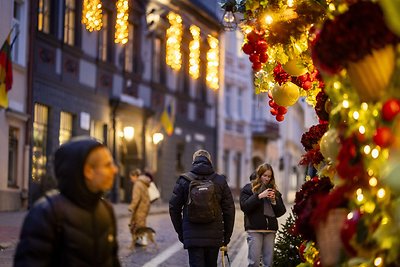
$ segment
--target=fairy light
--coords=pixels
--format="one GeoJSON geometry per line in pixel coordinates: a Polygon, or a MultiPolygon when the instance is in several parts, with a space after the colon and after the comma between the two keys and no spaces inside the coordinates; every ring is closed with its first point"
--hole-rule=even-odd
{"type": "Polygon", "coordinates": [[[372,201],[367,201],[364,205],[364,211],[371,214],[372,213],[373,213],[376,207],[376,204],[372,201]]]}
{"type": "Polygon", "coordinates": [[[271,15],[266,15],[264,20],[266,24],[271,25],[273,23],[273,19],[271,15]]]}
{"type": "Polygon", "coordinates": [[[102,25],[102,7],[101,0],[85,0],[83,1],[82,14],[82,18],[81,20],[82,24],[85,24],[85,28],[90,32],[94,31],[98,31],[101,29],[102,25]]]}
{"type": "Polygon", "coordinates": [[[366,102],[362,102],[361,105],[362,110],[367,111],[368,109],[368,104],[366,102]]]}
{"type": "Polygon", "coordinates": [[[344,108],[349,108],[349,101],[347,100],[343,100],[342,105],[344,108]]]}
{"type": "Polygon", "coordinates": [[[341,86],[340,82],[336,81],[333,83],[334,90],[335,89],[337,90],[341,88],[341,86]]]}
{"type": "Polygon", "coordinates": [[[358,120],[360,115],[357,111],[354,111],[353,114],[353,118],[356,120],[358,120]]]}
{"type": "Polygon", "coordinates": [[[288,0],[287,3],[288,8],[289,7],[293,7],[294,5],[294,0],[288,0]]]}
{"type": "Polygon", "coordinates": [[[190,25],[190,31],[194,40],[190,41],[189,48],[189,58],[190,56],[189,63],[189,73],[193,79],[197,79],[199,78],[199,74],[200,54],[200,28],[194,25],[190,25]]]}
{"type": "Polygon", "coordinates": [[[372,159],[373,158],[375,159],[379,157],[379,150],[376,148],[374,148],[371,152],[372,159]]]}
{"type": "Polygon", "coordinates": [[[359,130],[360,135],[361,134],[365,134],[366,130],[364,126],[362,125],[361,125],[358,130],[359,130]]]}
{"type": "Polygon", "coordinates": [[[212,89],[217,90],[219,87],[218,69],[219,65],[219,44],[218,39],[210,35],[207,38],[210,48],[207,53],[207,70],[206,79],[208,86],[212,89]]]}
{"type": "Polygon", "coordinates": [[[362,189],[360,188],[358,189],[357,189],[356,193],[357,197],[357,201],[360,202],[362,202],[364,200],[364,196],[362,192],[362,189]]]}
{"type": "Polygon", "coordinates": [[[369,184],[372,188],[373,187],[377,186],[378,181],[377,181],[376,177],[371,177],[369,180],[369,184]]]}
{"type": "Polygon", "coordinates": [[[115,43],[127,44],[128,40],[128,35],[129,31],[128,28],[129,8],[129,4],[128,0],[117,0],[116,4],[117,16],[115,27],[115,43]]]}
{"type": "Polygon", "coordinates": [[[382,199],[383,198],[385,197],[386,193],[385,189],[384,188],[380,188],[377,193],[377,197],[382,199]]]}
{"type": "Polygon", "coordinates": [[[180,70],[182,62],[181,44],[183,32],[182,20],[181,16],[173,12],[170,12],[167,17],[169,21],[170,25],[166,32],[166,62],[172,69],[177,71],[180,70]]]}
{"type": "Polygon", "coordinates": [[[371,147],[369,145],[365,145],[367,146],[364,146],[364,152],[367,156],[371,151],[371,147]]]}
{"type": "Polygon", "coordinates": [[[372,177],[374,175],[374,171],[373,170],[369,168],[367,171],[368,175],[372,177]]]}
{"type": "Polygon", "coordinates": [[[384,225],[388,224],[389,222],[389,218],[386,216],[384,216],[381,221],[381,224],[384,225]]]}
{"type": "Polygon", "coordinates": [[[381,257],[378,257],[374,259],[374,266],[378,266],[376,267],[381,266],[382,266],[383,260],[381,257]]]}

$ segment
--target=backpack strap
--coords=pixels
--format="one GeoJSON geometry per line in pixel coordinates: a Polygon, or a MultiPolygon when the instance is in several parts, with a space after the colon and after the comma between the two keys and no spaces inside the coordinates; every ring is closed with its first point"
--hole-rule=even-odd
{"type": "MultiPolygon", "coordinates": [[[[191,172],[189,172],[181,174],[182,177],[189,181],[191,181],[195,180],[198,176],[191,172]]],[[[217,175],[217,174],[215,171],[212,175],[211,174],[207,180],[211,180],[212,181],[217,175]]]]}
{"type": "Polygon", "coordinates": [[[190,172],[185,173],[181,174],[182,177],[191,182],[192,181],[196,179],[197,177],[194,173],[190,172]]]}

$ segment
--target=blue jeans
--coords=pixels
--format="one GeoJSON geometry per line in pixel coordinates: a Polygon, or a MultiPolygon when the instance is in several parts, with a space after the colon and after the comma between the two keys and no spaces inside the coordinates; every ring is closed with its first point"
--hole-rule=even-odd
{"type": "Polygon", "coordinates": [[[190,247],[192,248],[188,248],[189,259],[189,263],[190,267],[217,267],[217,263],[219,251],[219,247],[190,247]]]}
{"type": "Polygon", "coordinates": [[[269,232],[249,232],[248,230],[247,234],[248,252],[248,257],[249,267],[260,267],[261,255],[262,257],[263,266],[267,267],[271,267],[273,263],[273,256],[275,240],[275,233],[269,232]]]}

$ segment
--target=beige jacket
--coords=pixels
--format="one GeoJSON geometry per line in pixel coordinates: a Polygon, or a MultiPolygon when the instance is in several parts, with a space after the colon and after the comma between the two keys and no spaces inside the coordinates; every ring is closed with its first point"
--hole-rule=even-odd
{"type": "Polygon", "coordinates": [[[131,223],[135,223],[135,227],[146,227],[146,219],[149,213],[150,205],[151,204],[149,198],[148,188],[151,181],[147,176],[141,175],[135,183],[133,187],[132,194],[132,200],[129,206],[129,210],[132,212],[131,223]]]}

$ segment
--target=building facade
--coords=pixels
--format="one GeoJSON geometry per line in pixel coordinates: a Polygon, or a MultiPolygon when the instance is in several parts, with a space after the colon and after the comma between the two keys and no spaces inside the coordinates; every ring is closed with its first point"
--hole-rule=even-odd
{"type": "Polygon", "coordinates": [[[223,87],[220,91],[219,122],[218,126],[219,130],[218,154],[219,156],[219,172],[225,174],[234,196],[238,198],[242,187],[249,182],[248,178],[252,171],[251,157],[252,149],[251,116],[252,96],[254,92],[253,81],[253,72],[247,56],[242,52],[241,47],[243,40],[243,34],[238,31],[226,31],[223,35],[223,47],[224,55],[222,68],[224,69],[223,80],[223,87]]]}
{"type": "Polygon", "coordinates": [[[15,210],[27,207],[27,200],[29,169],[29,144],[27,141],[27,123],[29,118],[28,111],[28,89],[27,85],[28,73],[28,62],[27,58],[28,50],[28,1],[7,0],[0,3],[0,46],[4,44],[9,34],[12,47],[11,53],[12,63],[13,84],[11,89],[8,93],[8,107],[0,107],[0,142],[1,146],[0,153],[0,194],[0,211],[15,210]]]}
{"type": "Polygon", "coordinates": [[[28,100],[29,128],[30,135],[26,143],[30,146],[26,178],[29,183],[29,195],[31,203],[56,184],[52,165],[54,152],[62,144],[77,135],[90,135],[109,145],[119,169],[119,175],[109,196],[115,202],[130,201],[131,184],[128,177],[129,171],[137,168],[155,173],[155,182],[159,187],[164,200],[168,199],[177,176],[190,168],[194,151],[201,148],[209,150],[212,155],[216,155],[216,111],[218,106],[219,72],[219,33],[221,29],[216,14],[216,3],[199,1],[157,1],[129,0],[128,41],[124,45],[114,43],[117,10],[116,1],[102,1],[102,28],[88,32],[81,20],[84,9],[83,1],[69,0],[35,0],[30,2],[30,23],[32,30],[29,41],[32,47],[29,57],[32,63],[28,84],[32,93],[28,100]],[[173,111],[168,115],[174,126],[172,134],[167,132],[161,115],[168,109],[173,111]],[[167,45],[177,38],[181,38],[172,48],[167,45]],[[192,65],[193,56],[197,63],[192,65]],[[176,58],[182,59],[175,65],[176,58]],[[193,74],[193,69],[197,70],[197,74],[193,74]]]}

